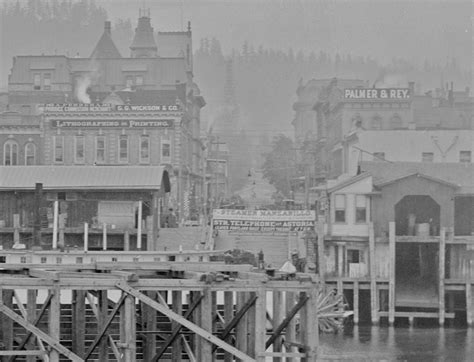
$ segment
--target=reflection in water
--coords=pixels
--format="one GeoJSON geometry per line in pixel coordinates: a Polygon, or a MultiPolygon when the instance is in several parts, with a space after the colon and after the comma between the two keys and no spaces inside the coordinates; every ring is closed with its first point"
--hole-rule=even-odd
{"type": "Polygon", "coordinates": [[[338,334],[322,334],[320,338],[320,360],[379,361],[472,361],[474,357],[474,334],[472,329],[430,328],[398,328],[362,326],[348,327],[344,331],[338,334]]]}

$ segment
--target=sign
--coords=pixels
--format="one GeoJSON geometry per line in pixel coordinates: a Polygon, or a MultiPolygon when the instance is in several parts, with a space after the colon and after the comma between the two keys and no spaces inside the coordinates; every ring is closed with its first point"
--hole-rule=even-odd
{"type": "Polygon", "coordinates": [[[217,230],[255,231],[264,232],[282,231],[286,232],[291,231],[304,231],[310,229],[314,229],[316,216],[314,210],[246,210],[224,209],[217,209],[213,211],[213,228],[217,230]]]}
{"type": "Polygon", "coordinates": [[[51,120],[51,126],[54,128],[114,128],[172,128],[174,125],[174,119],[161,119],[159,120],[51,120]]]}
{"type": "Polygon", "coordinates": [[[180,111],[181,107],[177,104],[163,105],[122,105],[100,104],[83,104],[79,103],[69,104],[57,104],[51,103],[38,106],[38,111],[46,113],[66,113],[89,112],[114,112],[112,111],[121,112],[161,112],[180,111]]]}
{"type": "Polygon", "coordinates": [[[344,98],[351,100],[405,100],[410,99],[410,88],[350,88],[344,90],[344,98]]]}

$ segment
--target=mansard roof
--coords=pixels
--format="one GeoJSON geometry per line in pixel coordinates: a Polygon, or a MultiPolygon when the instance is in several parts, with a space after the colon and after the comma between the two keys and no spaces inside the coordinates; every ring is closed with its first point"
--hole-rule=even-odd
{"type": "Polygon", "coordinates": [[[110,22],[106,21],[105,24],[104,32],[98,42],[90,57],[90,58],[94,58],[98,59],[103,58],[120,58],[122,57],[115,44],[111,36],[111,27],[110,22]]]}

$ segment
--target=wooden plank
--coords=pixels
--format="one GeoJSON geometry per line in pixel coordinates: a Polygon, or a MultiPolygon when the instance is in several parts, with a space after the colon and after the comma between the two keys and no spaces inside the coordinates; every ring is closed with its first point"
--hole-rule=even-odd
{"type": "MultiPolygon", "coordinates": [[[[4,348],[9,350],[13,349],[13,321],[5,316],[0,315],[0,341],[2,341],[4,348]]],[[[2,290],[0,286],[0,302],[9,308],[13,308],[13,290],[2,290]]]]}
{"type": "MultiPolygon", "coordinates": [[[[172,291],[172,309],[176,314],[182,315],[182,291],[172,291]]],[[[182,344],[179,338],[173,342],[171,352],[172,350],[172,361],[177,362],[181,361],[182,349],[182,344]]],[[[179,323],[172,321],[172,330],[180,327],[179,323]]],[[[148,307],[152,310],[154,308],[148,307]]]]}
{"type": "Polygon", "coordinates": [[[320,279],[324,281],[325,276],[326,272],[325,257],[325,252],[324,237],[325,239],[324,230],[324,221],[325,223],[324,217],[319,217],[318,220],[317,226],[318,248],[318,266],[320,279]]]}
{"type": "Polygon", "coordinates": [[[395,267],[396,254],[395,245],[395,222],[389,222],[389,266],[390,270],[389,275],[389,323],[391,326],[394,324],[395,316],[395,272],[396,272],[395,267]]]}
{"type": "Polygon", "coordinates": [[[136,362],[136,318],[135,314],[136,308],[135,303],[135,299],[133,295],[129,294],[125,299],[123,307],[124,311],[123,316],[124,317],[121,321],[125,328],[124,329],[125,334],[124,336],[123,355],[123,359],[127,362],[136,362]]]}
{"type": "Polygon", "coordinates": [[[311,362],[316,362],[318,355],[319,338],[318,313],[318,289],[316,286],[308,292],[309,299],[304,307],[307,320],[304,335],[305,336],[304,343],[307,347],[306,354],[307,352],[307,357],[306,361],[311,362]]]}
{"type": "Polygon", "coordinates": [[[260,355],[258,356],[265,357],[274,357],[273,360],[274,361],[278,360],[276,359],[280,360],[280,358],[304,358],[308,355],[303,353],[283,352],[263,352],[265,353],[260,353],[260,355]]]}
{"type": "MultiPolygon", "coordinates": [[[[283,304],[283,300],[282,296],[283,292],[277,291],[273,291],[272,295],[273,299],[272,307],[273,309],[273,321],[272,330],[276,328],[280,324],[283,319],[283,309],[282,311],[283,304]]],[[[282,337],[278,336],[275,341],[273,347],[274,352],[282,352],[282,337]]],[[[282,360],[277,356],[275,356],[274,361],[279,362],[282,360]]]]}
{"type": "MultiPolygon", "coordinates": [[[[36,318],[37,306],[37,292],[34,290],[28,290],[27,293],[27,321],[34,324],[36,318]]],[[[34,348],[34,343],[32,342],[26,345],[26,349],[33,350],[34,348]]],[[[37,359],[31,356],[27,357],[26,361],[29,362],[33,362],[37,359]]]]}
{"type": "Polygon", "coordinates": [[[441,226],[440,231],[439,254],[439,270],[438,275],[439,279],[438,290],[439,315],[439,323],[440,327],[443,327],[445,322],[445,286],[444,282],[445,278],[445,266],[446,244],[446,228],[441,226]]]}
{"type": "Polygon", "coordinates": [[[181,336],[181,340],[187,354],[190,361],[191,362],[197,362],[192,350],[191,347],[186,339],[182,334],[181,336]]]}
{"type": "MultiPolygon", "coordinates": [[[[439,313],[437,312],[410,312],[396,311],[394,316],[397,317],[402,317],[407,318],[411,317],[418,318],[439,318],[439,313]]],[[[455,313],[445,313],[445,318],[453,318],[455,317],[455,313]]],[[[385,311],[379,313],[383,317],[388,317],[389,313],[385,311]]]]}
{"type": "MultiPolygon", "coordinates": [[[[212,310],[213,312],[211,290],[208,288],[204,288],[202,292],[203,294],[203,298],[201,302],[200,325],[202,329],[212,334],[213,330],[212,329],[213,325],[212,310]]],[[[211,362],[213,353],[212,350],[212,346],[205,338],[200,338],[201,345],[199,351],[200,349],[200,361],[207,361],[211,362]]]]}
{"type": "Polygon", "coordinates": [[[473,326],[473,306],[472,291],[471,282],[469,279],[466,283],[465,293],[466,299],[466,321],[468,326],[471,327],[473,326]]]}
{"type": "Polygon", "coordinates": [[[130,232],[127,228],[124,233],[124,251],[129,251],[130,249],[130,232]]]}
{"type": "Polygon", "coordinates": [[[353,294],[353,308],[354,318],[353,316],[354,324],[358,325],[357,324],[359,323],[359,283],[358,281],[354,281],[353,294]]]}
{"type": "MultiPolygon", "coordinates": [[[[85,356],[86,361],[90,356],[95,348],[99,343],[107,330],[109,326],[112,322],[114,318],[120,310],[121,307],[125,300],[126,296],[125,294],[122,294],[121,298],[118,300],[114,308],[110,314],[105,322],[105,323],[101,324],[101,329],[100,331],[91,345],[85,356]]],[[[103,301],[102,301],[102,303],[107,303],[103,301]]],[[[102,316],[101,319],[102,321],[102,316]]]]}
{"type": "Polygon", "coordinates": [[[123,361],[122,360],[122,355],[118,349],[115,342],[111,336],[109,334],[108,339],[109,343],[116,359],[119,362],[123,361]]]}
{"type": "Polygon", "coordinates": [[[120,282],[116,284],[118,288],[135,297],[141,301],[149,305],[170,318],[179,322],[180,324],[204,338],[208,341],[215,344],[219,347],[231,353],[235,356],[245,361],[256,361],[237,349],[221,340],[205,330],[170,310],[166,307],[151,299],[123,282],[120,282]]]}
{"type": "MultiPolygon", "coordinates": [[[[97,331],[101,327],[107,322],[108,308],[108,300],[107,291],[99,291],[97,299],[98,303],[97,322],[98,320],[97,331]]],[[[102,338],[99,343],[98,348],[98,357],[99,361],[104,362],[108,362],[108,351],[107,338],[102,338]]]]}
{"type": "Polygon", "coordinates": [[[28,271],[29,276],[32,277],[36,278],[49,279],[55,281],[59,280],[59,274],[58,272],[45,270],[39,269],[30,268],[28,271]]]}
{"type": "MultiPolygon", "coordinates": [[[[173,328],[169,337],[161,347],[157,354],[150,360],[154,362],[158,361],[161,357],[166,351],[166,350],[172,343],[176,338],[182,328],[182,324],[179,324],[173,328]]],[[[190,319],[193,313],[200,304],[203,298],[202,294],[199,295],[195,294],[190,306],[189,307],[184,316],[185,319],[190,319]]]]}
{"type": "MultiPolygon", "coordinates": [[[[236,346],[239,350],[243,351],[247,351],[247,322],[246,313],[240,315],[239,321],[236,327],[236,346]]],[[[247,302],[247,291],[242,291],[237,293],[236,303],[237,305],[237,310],[242,310],[246,306],[247,302]]],[[[251,305],[248,305],[249,309],[251,305]]]]}
{"type": "Polygon", "coordinates": [[[0,356],[42,356],[42,357],[46,356],[46,352],[45,351],[37,350],[0,350],[0,356]]]}
{"type": "MultiPolygon", "coordinates": [[[[60,310],[60,289],[56,286],[51,292],[51,299],[49,311],[48,316],[48,323],[49,335],[55,340],[60,341],[60,321],[61,317],[60,310]]],[[[49,356],[51,362],[59,362],[60,355],[58,350],[51,350],[49,356]]]]}
{"type": "MultiPolygon", "coordinates": [[[[226,325],[228,325],[231,320],[233,319],[234,305],[233,296],[233,292],[229,291],[225,291],[224,294],[224,320],[226,325]]],[[[224,357],[224,362],[232,362],[233,360],[232,356],[229,352],[225,352],[224,357]]],[[[231,341],[231,337],[228,336],[224,338],[220,337],[229,344],[231,341]]]]}
{"type": "MultiPolygon", "coordinates": [[[[52,347],[56,351],[62,354],[70,359],[75,362],[84,362],[84,360],[60,344],[59,339],[56,339],[39,329],[17,314],[11,309],[7,307],[3,304],[0,304],[0,311],[14,321],[29,331],[52,347]]],[[[58,317],[57,313],[51,313],[58,317]]],[[[59,317],[58,320],[59,323],[59,317]]]]}
{"type": "Polygon", "coordinates": [[[379,322],[378,314],[377,301],[378,295],[376,285],[376,270],[375,249],[375,245],[374,226],[372,221],[369,225],[369,266],[370,288],[370,294],[371,302],[370,306],[371,312],[371,320],[372,324],[377,325],[379,322]]]}
{"type": "Polygon", "coordinates": [[[82,290],[72,290],[72,299],[71,303],[72,311],[72,328],[71,332],[72,342],[72,349],[78,356],[83,357],[85,352],[85,330],[86,326],[85,319],[86,310],[85,303],[85,298],[86,292],[82,290]]]}
{"type": "Polygon", "coordinates": [[[255,350],[254,355],[257,361],[265,361],[265,357],[260,356],[260,353],[264,352],[267,348],[265,343],[266,339],[266,310],[267,300],[266,296],[267,292],[263,287],[258,290],[256,294],[255,313],[254,324],[255,336],[254,340],[255,342],[253,346],[255,350]]]}
{"type": "MultiPolygon", "coordinates": [[[[293,319],[291,319],[288,324],[285,335],[285,341],[296,341],[296,321],[293,319]]],[[[295,296],[294,292],[287,291],[285,294],[286,314],[290,313],[294,306],[295,302],[295,296]]],[[[290,352],[291,353],[294,349],[294,347],[285,345],[286,353],[290,352]]],[[[292,357],[287,357],[287,362],[292,362],[296,360],[292,357]]]]}

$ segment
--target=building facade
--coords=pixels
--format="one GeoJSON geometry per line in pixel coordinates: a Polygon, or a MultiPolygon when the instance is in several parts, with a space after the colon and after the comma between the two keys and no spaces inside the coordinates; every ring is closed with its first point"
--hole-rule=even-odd
{"type": "Polygon", "coordinates": [[[202,202],[205,177],[203,157],[204,143],[200,137],[200,110],[206,104],[193,78],[192,55],[192,32],[189,24],[186,32],[161,32],[155,37],[151,23],[149,11],[141,10],[134,38],[130,47],[130,57],[122,57],[112,39],[110,22],[105,22],[104,32],[89,57],[85,58],[56,55],[18,56],[14,58],[8,86],[8,108],[12,112],[8,119],[18,118],[28,125],[39,137],[27,136],[26,130],[15,132],[9,129],[6,121],[1,124],[2,160],[4,165],[32,163],[32,143],[35,147],[35,164],[56,165],[131,165],[154,166],[159,165],[168,167],[174,188],[169,201],[181,221],[189,218],[189,196],[202,202]]]}

